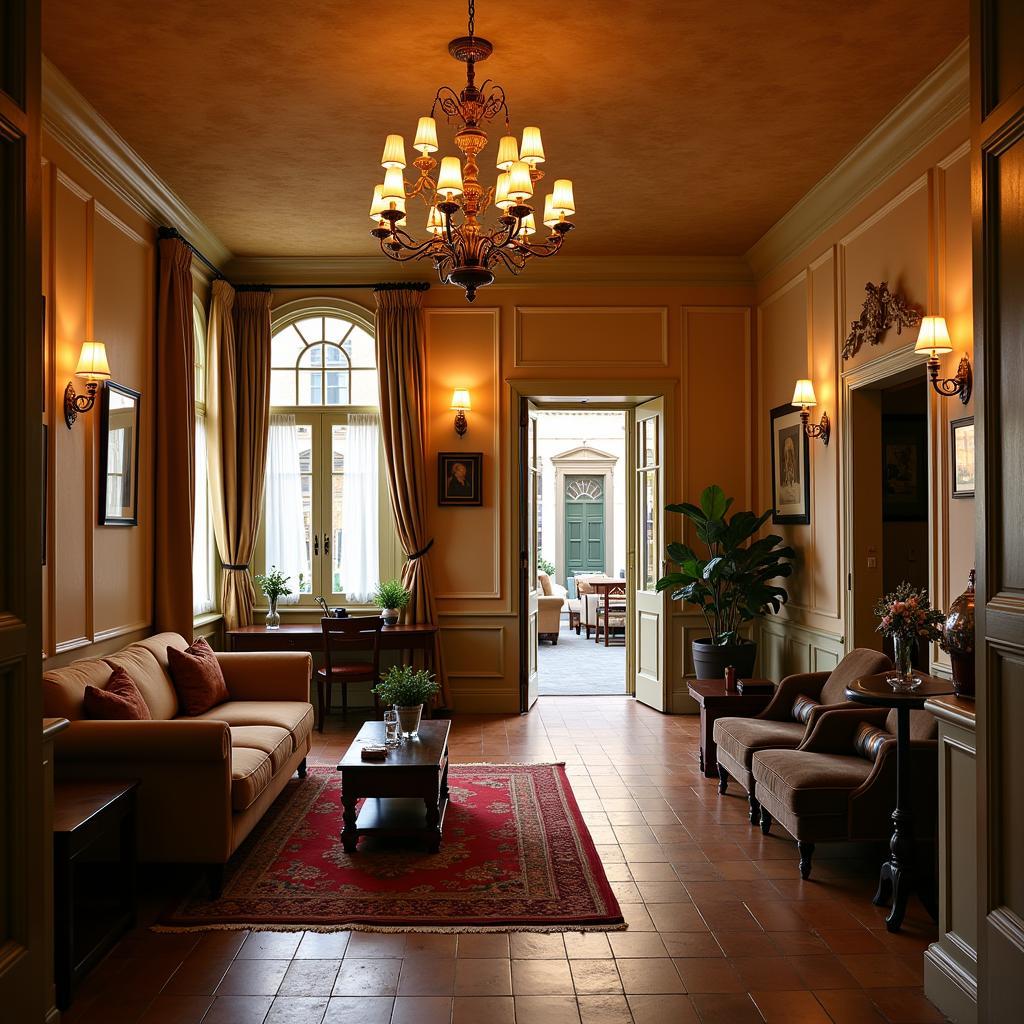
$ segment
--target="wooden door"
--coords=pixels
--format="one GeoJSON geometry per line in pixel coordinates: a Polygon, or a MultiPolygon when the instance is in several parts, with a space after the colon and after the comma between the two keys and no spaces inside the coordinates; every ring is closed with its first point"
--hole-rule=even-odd
{"type": "Polygon", "coordinates": [[[635,552],[635,578],[633,584],[633,663],[636,699],[664,712],[668,706],[665,649],[665,595],[656,591],[656,582],[663,573],[664,534],[663,519],[665,476],[664,399],[658,398],[636,407],[634,433],[634,498],[635,506],[633,548],[635,552]]]}
{"type": "Polygon", "coordinates": [[[567,578],[579,573],[606,572],[605,499],[603,476],[567,476],[565,480],[564,507],[565,564],[567,578]]]}
{"type": "Polygon", "coordinates": [[[40,14],[38,0],[8,0],[0,5],[0,331],[0,476],[6,492],[0,507],[0,749],[3,763],[0,777],[0,1017],[9,1021],[41,1022],[53,1006],[49,913],[51,839],[45,811],[41,693],[41,463],[43,386],[41,312],[40,189],[40,14]]]}
{"type": "Polygon", "coordinates": [[[520,404],[519,439],[520,539],[520,710],[525,714],[537,700],[539,686],[538,663],[539,626],[538,607],[539,602],[537,520],[540,477],[537,440],[537,408],[529,399],[521,398],[520,404]]]}
{"type": "Polygon", "coordinates": [[[971,47],[972,193],[973,222],[977,569],[976,627],[979,844],[979,1020],[1018,1020],[1024,964],[1024,736],[1024,530],[1020,524],[1024,501],[1024,184],[1024,7],[1019,0],[973,0],[971,47]]]}

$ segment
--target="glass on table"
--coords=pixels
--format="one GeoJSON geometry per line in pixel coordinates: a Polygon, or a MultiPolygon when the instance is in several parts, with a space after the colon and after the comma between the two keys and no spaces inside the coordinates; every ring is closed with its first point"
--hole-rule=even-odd
{"type": "Polygon", "coordinates": [[[401,744],[401,733],[399,722],[398,713],[393,709],[388,709],[384,713],[383,717],[385,729],[385,746],[390,749],[395,749],[401,744]]]}

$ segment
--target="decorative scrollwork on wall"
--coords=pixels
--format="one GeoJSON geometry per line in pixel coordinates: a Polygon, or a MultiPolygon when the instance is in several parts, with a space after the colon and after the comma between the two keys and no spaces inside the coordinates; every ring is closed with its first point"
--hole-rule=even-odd
{"type": "Polygon", "coordinates": [[[842,354],[844,360],[850,359],[864,344],[877,345],[883,341],[885,332],[895,325],[897,334],[901,334],[904,327],[910,328],[920,325],[922,313],[908,304],[901,295],[891,293],[885,281],[878,285],[866,283],[866,296],[860,317],[851,323],[851,330],[844,343],[842,354]]]}

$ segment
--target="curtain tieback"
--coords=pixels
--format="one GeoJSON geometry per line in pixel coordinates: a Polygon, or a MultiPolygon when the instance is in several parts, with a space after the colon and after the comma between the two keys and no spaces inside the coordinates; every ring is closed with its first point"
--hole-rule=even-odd
{"type": "Polygon", "coordinates": [[[239,563],[235,564],[227,563],[222,563],[222,568],[224,569],[236,571],[246,571],[250,568],[248,563],[239,563]]]}
{"type": "Polygon", "coordinates": [[[429,552],[434,543],[434,539],[432,537],[425,546],[419,550],[407,556],[407,561],[411,562],[419,559],[429,552]]]}

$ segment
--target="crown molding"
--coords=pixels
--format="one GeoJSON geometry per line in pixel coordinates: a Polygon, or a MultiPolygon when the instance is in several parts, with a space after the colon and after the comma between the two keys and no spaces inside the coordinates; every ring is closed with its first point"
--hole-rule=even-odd
{"type": "Polygon", "coordinates": [[[748,250],[745,257],[755,276],[760,279],[817,237],[958,119],[967,114],[969,101],[969,43],[965,39],[945,60],[924,79],[830,171],[748,250]]]}
{"type": "MultiPolygon", "coordinates": [[[[623,256],[618,258],[576,257],[561,253],[549,261],[534,261],[519,278],[499,272],[492,288],[578,284],[665,285],[713,284],[718,285],[752,284],[754,279],[744,259],[724,257],[690,258],[660,258],[623,256]]],[[[382,256],[360,257],[236,257],[228,262],[223,271],[231,280],[241,283],[290,284],[324,282],[370,285],[379,281],[423,280],[436,281],[436,275],[429,261],[396,262],[382,256]]]]}
{"type": "Polygon", "coordinates": [[[133,149],[126,141],[75,88],[53,63],[44,56],[42,60],[42,111],[44,128],[61,144],[135,210],[155,225],[174,226],[193,244],[218,265],[226,263],[233,255],[220,240],[133,149]]]}

